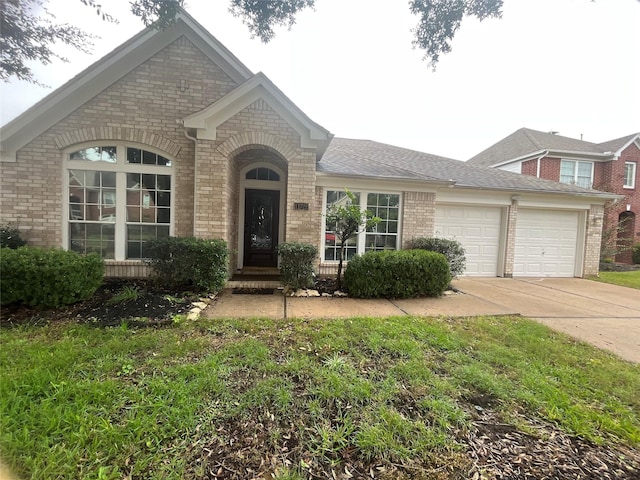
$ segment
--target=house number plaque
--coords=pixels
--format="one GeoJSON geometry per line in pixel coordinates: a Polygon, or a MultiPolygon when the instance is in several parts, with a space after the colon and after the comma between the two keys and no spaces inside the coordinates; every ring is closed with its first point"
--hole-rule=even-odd
{"type": "Polygon", "coordinates": [[[309,204],[307,203],[294,203],[294,210],[309,210],[309,204]]]}

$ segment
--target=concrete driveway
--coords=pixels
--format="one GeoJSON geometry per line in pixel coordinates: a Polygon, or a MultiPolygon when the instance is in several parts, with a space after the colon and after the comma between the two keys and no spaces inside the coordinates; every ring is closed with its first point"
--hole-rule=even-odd
{"type": "Polygon", "coordinates": [[[238,317],[243,318],[259,317],[278,318],[345,318],[361,316],[380,317],[399,315],[439,316],[520,315],[537,320],[550,327],[613,352],[629,361],[640,363],[640,291],[582,279],[544,279],[463,278],[453,282],[453,286],[463,293],[448,295],[438,298],[401,299],[306,298],[286,297],[280,294],[268,295],[237,295],[226,289],[202,314],[210,318],[238,317]]]}
{"type": "Polygon", "coordinates": [[[467,295],[495,304],[497,308],[503,308],[536,320],[554,329],[561,331],[599,347],[613,352],[627,360],[640,363],[640,290],[581,279],[535,278],[504,279],[499,278],[463,278],[454,282],[454,286],[467,295]]]}

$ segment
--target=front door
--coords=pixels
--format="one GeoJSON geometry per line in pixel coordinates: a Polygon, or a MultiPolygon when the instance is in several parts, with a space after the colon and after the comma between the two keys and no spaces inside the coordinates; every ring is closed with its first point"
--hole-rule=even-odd
{"type": "Polygon", "coordinates": [[[276,248],[278,244],[279,214],[279,191],[247,189],[245,193],[244,249],[244,255],[243,262],[244,266],[277,267],[277,257],[276,248]]]}

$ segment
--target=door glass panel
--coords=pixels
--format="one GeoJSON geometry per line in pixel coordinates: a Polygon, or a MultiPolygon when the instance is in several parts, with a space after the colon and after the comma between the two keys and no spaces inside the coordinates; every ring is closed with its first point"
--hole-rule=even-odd
{"type": "Polygon", "coordinates": [[[271,235],[273,216],[273,199],[270,195],[254,194],[251,199],[249,228],[250,242],[251,249],[261,249],[268,250],[273,248],[273,239],[271,235]]]}

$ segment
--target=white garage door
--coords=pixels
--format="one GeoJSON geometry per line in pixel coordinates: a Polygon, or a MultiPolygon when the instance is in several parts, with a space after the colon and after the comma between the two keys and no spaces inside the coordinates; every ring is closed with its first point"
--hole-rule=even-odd
{"type": "Polygon", "coordinates": [[[519,209],[516,225],[515,256],[514,261],[514,276],[571,277],[575,275],[579,218],[578,212],[557,211],[528,209],[519,209]]]}
{"type": "Polygon", "coordinates": [[[465,275],[474,276],[496,276],[498,272],[498,266],[502,209],[494,207],[441,205],[436,205],[435,226],[435,236],[458,240],[466,250],[466,268],[465,275]]]}

